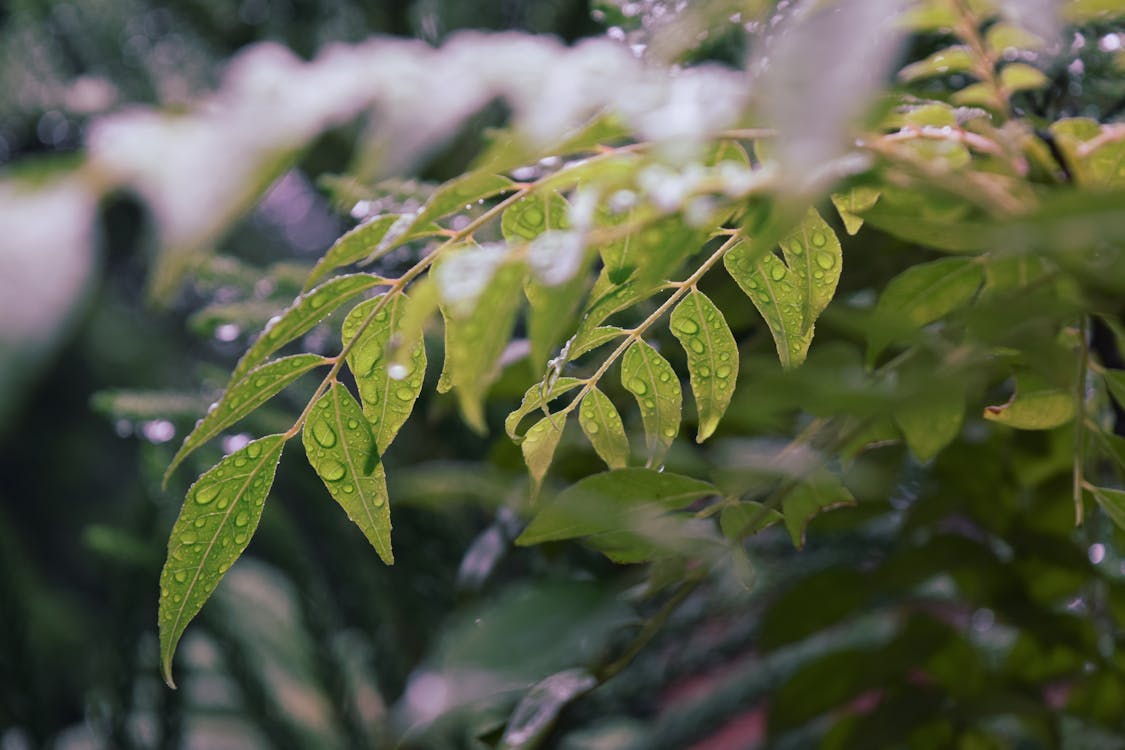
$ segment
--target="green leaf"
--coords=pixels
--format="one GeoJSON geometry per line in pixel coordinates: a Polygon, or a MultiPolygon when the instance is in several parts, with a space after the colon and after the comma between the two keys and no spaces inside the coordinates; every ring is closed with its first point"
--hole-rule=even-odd
{"type": "Polygon", "coordinates": [[[267,363],[251,371],[227,389],[219,400],[197,424],[186,437],[165,472],[163,480],[165,484],[173,472],[192,452],[259,407],[301,376],[315,368],[331,364],[327,358],[312,354],[299,354],[267,363]]]}
{"type": "MultiPolygon", "coordinates": [[[[634,277],[617,285],[611,282],[604,269],[592,290],[589,303],[584,311],[574,338],[575,342],[583,342],[594,337],[594,330],[600,327],[603,322],[616,313],[631,307],[656,293],[659,289],[657,285],[643,284],[634,277]]],[[[582,351],[588,351],[590,347],[582,351]]]]}
{"type": "Polygon", "coordinates": [[[945,316],[969,302],[983,283],[984,273],[981,265],[971,258],[948,258],[912,266],[898,275],[887,284],[875,308],[875,326],[868,334],[868,363],[872,364],[886,346],[904,336],[912,335],[916,330],[945,316]]]}
{"type": "Polygon", "coordinates": [[[790,272],[794,274],[797,282],[802,286],[802,332],[807,332],[833,298],[840,275],[842,264],[842,253],[840,244],[833,230],[814,209],[810,208],[801,223],[781,241],[780,245],[790,272]]]}
{"type": "Polygon", "coordinates": [[[577,378],[566,376],[555,378],[547,388],[544,383],[538,383],[526,390],[520,406],[505,418],[505,429],[510,438],[514,440],[521,440],[518,430],[520,422],[529,414],[538,409],[542,409],[554,399],[582,385],[583,381],[577,378]]]}
{"type": "Polygon", "coordinates": [[[611,326],[600,326],[592,328],[582,328],[581,335],[577,334],[571,340],[567,354],[567,361],[572,361],[585,354],[609,342],[626,334],[625,330],[619,327],[611,326]]]}
{"type": "Polygon", "coordinates": [[[271,354],[289,342],[306,332],[348,300],[366,290],[385,282],[381,277],[366,274],[357,274],[333,278],[310,292],[300,295],[292,305],[272,320],[238,362],[231,376],[232,384],[267,358],[271,354]]]}
{"type": "Polygon", "coordinates": [[[899,72],[899,78],[905,82],[912,82],[921,79],[941,75],[966,72],[972,70],[975,60],[968,48],[960,45],[956,45],[935,52],[923,60],[908,65],[899,72]]]}
{"type": "Polygon", "coordinates": [[[1049,83],[1047,76],[1040,70],[1024,63],[1010,63],[1002,68],[1000,75],[1001,84],[1009,91],[1013,92],[1025,90],[1032,90],[1041,88],[1049,83]]]}
{"type": "Polygon", "coordinates": [[[861,214],[871,209],[877,202],[881,195],[879,190],[866,187],[855,187],[844,193],[832,194],[831,199],[849,235],[854,236],[863,225],[864,219],[861,214]]]}
{"type": "Polygon", "coordinates": [[[1102,374],[1108,390],[1119,405],[1125,407],[1125,370],[1119,370],[1105,369],[1102,374]]]}
{"type": "Polygon", "coordinates": [[[559,193],[538,191],[527,195],[514,203],[505,210],[501,218],[501,227],[502,235],[509,244],[515,245],[524,243],[534,239],[546,231],[552,229],[564,229],[569,227],[568,204],[559,193]]]}
{"type": "Polygon", "coordinates": [[[404,294],[397,294],[387,302],[384,295],[362,302],[350,311],[342,326],[342,337],[345,345],[352,340],[368,315],[374,315],[347,354],[346,361],[355,378],[365,417],[371,425],[378,451],[384,452],[408,418],[421,391],[427,362],[421,329],[417,330],[412,341],[399,341],[397,345],[404,348],[402,362],[392,363],[387,353],[393,337],[399,334],[399,325],[408,300],[404,294]],[[386,305],[376,312],[379,305],[386,305]]]}
{"type": "Polygon", "coordinates": [[[1100,487],[1090,487],[1090,492],[1098,504],[1119,528],[1125,530],[1125,491],[1100,487]]]}
{"type": "Polygon", "coordinates": [[[464,210],[468,206],[501,193],[515,190],[515,183],[506,177],[488,173],[470,172],[444,184],[433,193],[405,234],[411,234],[418,228],[452,213],[464,210]]]}
{"type": "Polygon", "coordinates": [[[835,476],[826,471],[820,471],[800,483],[787,493],[782,500],[782,511],[787,529],[795,546],[799,549],[803,548],[805,543],[805,530],[810,520],[820,512],[834,508],[855,505],[854,498],[835,476]]]}
{"type": "Polygon", "coordinates": [[[782,260],[769,252],[755,259],[748,243],[740,242],[731,249],[724,258],[724,264],[731,276],[751,300],[765,321],[774,339],[782,368],[790,369],[804,363],[814,332],[814,327],[803,328],[803,286],[782,260]]]}
{"type": "Polygon", "coordinates": [[[983,415],[985,419],[1019,429],[1032,430],[1042,430],[1055,428],[1071,421],[1075,414],[1074,392],[1070,389],[1062,388],[1048,383],[1035,373],[1025,371],[1016,375],[1016,386],[1012,397],[1007,403],[986,407],[983,415]]]}
{"type": "Polygon", "coordinates": [[[595,387],[591,387],[582,400],[578,413],[580,427],[596,452],[610,469],[626,468],[629,456],[629,444],[621,418],[611,400],[595,387]]]}
{"type": "Polygon", "coordinates": [[[698,431],[696,441],[701,443],[714,432],[729,404],[735,389],[739,363],[737,344],[721,311],[707,296],[693,288],[674,309],[670,317],[670,328],[685,350],[691,386],[698,410],[698,431]]]}
{"type": "Polygon", "coordinates": [[[757,502],[747,501],[724,506],[720,515],[720,528],[724,536],[733,541],[740,541],[773,525],[779,521],[783,520],[783,515],[776,510],[757,502]]]}
{"type": "Polygon", "coordinates": [[[955,439],[961,430],[965,406],[965,399],[962,390],[951,388],[929,389],[896,409],[893,416],[895,422],[901,430],[912,453],[921,461],[928,461],[955,439]]]}
{"type": "Polygon", "coordinates": [[[679,381],[671,366],[664,357],[644,341],[638,340],[627,349],[622,357],[621,372],[622,383],[635,397],[640,408],[645,432],[649,467],[659,464],[671,446],[679,430],[682,407],[682,393],[679,381]]]}
{"type": "Polygon", "coordinates": [[[160,576],[159,624],[161,663],[164,678],[170,687],[175,687],[171,673],[172,659],[177,645],[186,627],[214,591],[220,579],[245,549],[259,521],[264,502],[271,486],[285,441],[284,435],[271,435],[253,441],[225,458],[204,474],[189,488],[185,502],[170,535],[167,559],[160,576]]]}
{"type": "MultiPolygon", "coordinates": [[[[520,306],[521,290],[526,268],[519,262],[499,260],[490,276],[474,299],[459,296],[452,298],[448,293],[443,296],[447,303],[442,309],[446,325],[446,358],[443,379],[456,392],[464,419],[473,429],[483,433],[486,429],[482,401],[489,387],[498,377],[498,361],[510,338],[520,306]]],[[[444,273],[438,288],[449,286],[457,272],[448,259],[435,270],[444,273]]],[[[470,265],[484,252],[467,250],[459,257],[470,265]]],[[[458,262],[457,267],[464,270],[466,263],[458,262]]]]}
{"type": "Polygon", "coordinates": [[[394,563],[391,542],[391,524],[385,475],[372,433],[359,404],[341,383],[335,381],[315,403],[303,428],[303,442],[308,461],[323,481],[329,492],[363,533],[385,563],[389,565],[394,563]]]}
{"type": "Polygon", "coordinates": [[[402,216],[393,214],[375,217],[355,227],[339,237],[312,269],[305,284],[307,291],[332,271],[343,266],[355,263],[366,258],[376,250],[393,225],[403,220],[402,216]]]}
{"type": "Polygon", "coordinates": [[[522,546],[632,529],[635,521],[653,514],[662,514],[684,508],[697,500],[715,493],[714,487],[708,483],[689,477],[648,469],[632,468],[600,473],[583,479],[561,492],[543,507],[515,542],[522,546]]]}
{"type": "Polygon", "coordinates": [[[1042,38],[1023,28],[1007,23],[1000,22],[990,26],[985,35],[986,48],[1000,59],[1008,50],[1037,50],[1043,48],[1046,43],[1042,38]]]}
{"type": "Polygon", "coordinates": [[[521,450],[532,480],[531,495],[533,499],[538,495],[540,487],[553,459],[554,454],[565,427],[566,415],[549,415],[537,422],[527,431],[521,444],[521,450]]]}

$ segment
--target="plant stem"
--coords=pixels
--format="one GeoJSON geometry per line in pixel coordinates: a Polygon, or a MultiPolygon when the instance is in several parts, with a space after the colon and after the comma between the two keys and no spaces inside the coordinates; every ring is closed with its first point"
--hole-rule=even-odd
{"type": "Polygon", "coordinates": [[[1086,399],[1086,387],[1089,353],[1087,317],[1082,315],[1079,322],[1079,334],[1080,340],[1077,367],[1077,379],[1075,385],[1075,416],[1072,483],[1072,491],[1075,510],[1075,526],[1082,526],[1084,515],[1083,490],[1085,482],[1084,476],[1086,429],[1085,411],[1086,399]]]}

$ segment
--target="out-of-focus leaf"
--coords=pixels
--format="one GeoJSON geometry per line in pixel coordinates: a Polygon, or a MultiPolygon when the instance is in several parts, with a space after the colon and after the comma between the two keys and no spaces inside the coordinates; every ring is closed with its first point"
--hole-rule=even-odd
{"type": "Polygon", "coordinates": [[[347,301],[368,289],[384,283],[382,278],[367,274],[356,274],[333,278],[310,292],[303,294],[288,308],[270,322],[238,362],[231,376],[231,383],[235,382],[281,347],[307,331],[347,301]]]}
{"type": "Polygon", "coordinates": [[[620,416],[611,400],[594,386],[584,396],[578,412],[579,423],[582,430],[599,456],[610,469],[622,469],[626,467],[629,456],[629,443],[620,416]]]}
{"type": "Polygon", "coordinates": [[[529,414],[544,407],[554,399],[582,385],[583,380],[565,375],[554,379],[548,388],[541,383],[531,386],[525,393],[519,407],[508,415],[505,420],[505,429],[510,438],[517,441],[519,437],[518,429],[521,421],[529,414]]]}
{"type": "Polygon", "coordinates": [[[621,369],[622,384],[634,395],[640,408],[646,436],[646,448],[649,466],[658,465],[666,454],[679,431],[682,409],[682,391],[678,378],[667,360],[643,340],[637,340],[625,352],[622,358],[621,369]]]}
{"type": "Polygon", "coordinates": [[[820,471],[802,481],[786,494],[782,501],[782,513],[785,519],[785,523],[794,544],[798,549],[803,548],[805,541],[805,530],[810,520],[822,511],[856,504],[854,498],[835,476],[825,471],[820,471]]]}
{"type": "Polygon", "coordinates": [[[535,747],[553,726],[559,714],[565,706],[597,685],[596,677],[583,668],[572,668],[552,675],[532,686],[513,712],[500,742],[501,750],[518,750],[535,747]]]}
{"type": "Polygon", "coordinates": [[[981,265],[970,258],[948,258],[913,266],[897,276],[886,285],[876,306],[873,326],[868,335],[868,364],[873,363],[885,347],[903,335],[910,335],[916,330],[941,318],[969,302],[983,283],[984,275],[981,265]]]}
{"type": "Polygon", "coordinates": [[[692,289],[675,308],[670,317],[670,328],[685,350],[691,385],[698,411],[698,431],[696,440],[701,443],[714,432],[729,404],[735,388],[739,361],[737,345],[722,313],[712,301],[696,289],[692,289]]]}
{"type": "Polygon", "coordinates": [[[845,226],[847,233],[853,236],[857,233],[864,223],[863,217],[858,215],[871,209],[879,199],[881,193],[877,189],[865,187],[854,187],[843,193],[834,193],[831,197],[832,202],[845,226]]]}
{"type": "Polygon", "coordinates": [[[189,489],[183,507],[170,535],[167,560],[161,573],[158,621],[160,634],[161,665],[165,681],[174,688],[171,672],[172,658],[180,638],[188,624],[214,591],[220,579],[245,549],[258,523],[285,441],[283,435],[271,435],[253,441],[225,458],[198,479],[189,489]]]}
{"type": "Polygon", "coordinates": [[[406,234],[412,234],[416,228],[424,226],[449,214],[470,208],[473,204],[501,193],[515,189],[515,182],[500,175],[477,172],[469,172],[442,185],[430,198],[414,220],[406,234]]]}
{"type": "Polygon", "coordinates": [[[384,470],[368,423],[359,404],[341,383],[335,381],[316,402],[303,428],[303,442],[307,458],[333,497],[361,530],[386,564],[393,564],[390,512],[384,470]]]}
{"type": "Polygon", "coordinates": [[[401,361],[393,364],[387,353],[393,336],[397,335],[402,312],[407,302],[405,295],[396,295],[388,301],[382,296],[361,303],[351,310],[342,325],[342,338],[346,346],[354,338],[368,316],[373,316],[348,352],[346,361],[355,378],[365,417],[371,425],[379,453],[385,451],[409,416],[421,391],[426,367],[426,355],[421,331],[417,331],[414,340],[396,342],[409,354],[397,358],[401,361]]]}
{"type": "Polygon", "coordinates": [[[714,487],[708,483],[688,477],[649,469],[631,468],[600,473],[586,478],[569,487],[543,506],[517,540],[517,544],[524,546],[611,532],[632,530],[634,522],[649,513],[661,514],[681,509],[695,501],[714,493],[714,487]]]}
{"type": "Polygon", "coordinates": [[[748,243],[739,242],[724,258],[724,264],[730,274],[751,300],[767,324],[773,336],[781,365],[787,369],[797,366],[804,362],[814,333],[814,326],[803,328],[802,289],[795,275],[788,269],[783,261],[771,253],[755,259],[748,243]]]}
{"type": "Polygon", "coordinates": [[[1034,373],[1025,371],[1016,375],[1016,386],[1012,397],[1007,403],[986,407],[983,414],[985,419],[1019,429],[1032,430],[1042,430],[1055,428],[1073,420],[1075,413],[1074,394],[1072,390],[1050,384],[1034,373]]]}
{"type": "Polygon", "coordinates": [[[90,403],[92,409],[106,416],[117,419],[142,420],[196,415],[207,407],[208,400],[195,393],[164,391],[116,390],[96,392],[91,398],[90,403]]]}
{"type": "Polygon", "coordinates": [[[965,398],[962,389],[951,387],[940,387],[940,383],[938,387],[925,390],[896,409],[894,413],[894,421],[901,430],[912,453],[921,461],[927,461],[935,456],[959,434],[963,421],[965,398]]]}
{"type": "Polygon", "coordinates": [[[533,498],[537,496],[545,476],[553,459],[554,454],[565,427],[566,415],[551,415],[545,417],[536,423],[527,431],[521,444],[521,450],[532,480],[531,494],[533,498]]]}
{"type": "Polygon", "coordinates": [[[1032,90],[1041,88],[1049,83],[1047,76],[1040,70],[1024,63],[1010,63],[1002,68],[1000,74],[1001,84],[1010,91],[1032,90]]]}
{"type": "Polygon", "coordinates": [[[187,436],[163,475],[165,483],[178,466],[195,450],[256,409],[297,379],[314,368],[331,364],[326,358],[313,354],[300,354],[269,362],[249,372],[225,391],[219,400],[197,424],[187,436]]]}
{"type": "Polygon", "coordinates": [[[1125,371],[1119,370],[1105,369],[1102,374],[1109,392],[1119,405],[1125,407],[1125,371]]]}
{"type": "Polygon", "coordinates": [[[1119,528],[1125,529],[1125,491],[1101,487],[1092,487],[1089,491],[1097,503],[1119,528]]]}
{"type": "Polygon", "coordinates": [[[1045,45],[1045,41],[1040,37],[1022,27],[1003,22],[998,22],[989,27],[985,35],[985,43],[988,50],[999,58],[1010,50],[1035,50],[1040,49],[1045,45]]]}
{"type": "Polygon", "coordinates": [[[912,82],[924,78],[955,73],[962,73],[972,70],[974,63],[974,57],[966,47],[956,44],[933,53],[923,60],[908,65],[899,72],[899,78],[906,82],[912,82]]]}
{"type": "Polygon", "coordinates": [[[757,533],[784,519],[783,515],[775,509],[754,501],[747,501],[724,506],[720,515],[720,528],[724,536],[733,541],[741,541],[746,537],[757,533]]]}

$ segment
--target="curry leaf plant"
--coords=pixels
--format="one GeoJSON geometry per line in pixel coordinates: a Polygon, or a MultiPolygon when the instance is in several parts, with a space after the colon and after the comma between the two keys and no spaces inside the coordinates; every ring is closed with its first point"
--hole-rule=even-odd
{"type": "Polygon", "coordinates": [[[834,43],[825,28],[870,20],[865,3],[842,2],[839,15],[812,2],[757,27],[754,50],[778,42],[773,62],[739,74],[692,67],[653,83],[653,67],[628,66],[629,85],[649,86],[650,100],[604,98],[562,113],[565,129],[525,108],[466,172],[435,188],[419,211],[371,216],[338,239],[309,270],[301,294],[250,343],[215,406],[186,438],[167,471],[309,374],[320,378],[285,430],[253,441],[205,471],[191,488],[172,532],[159,595],[161,659],[168,684],[176,643],[248,543],[261,515],[282,450],[296,437],[327,491],[387,564],[393,563],[393,472],[382,459],[418,404],[431,397],[425,385],[433,351],[444,351],[434,391],[451,394],[465,424],[480,435],[500,429],[518,444],[528,470],[520,546],[579,539],[618,563],[727,564],[749,538],[778,522],[801,547],[816,513],[858,502],[846,469],[869,445],[902,442],[920,463],[935,460],[971,420],[976,429],[1074,432],[1072,501],[1079,518],[1091,501],[1122,524],[1119,479],[1095,469],[1107,462],[1125,471],[1109,417],[1125,393],[1125,376],[1089,346],[1092,321],[1114,327],[1125,286],[1125,125],[1063,118],[1045,128],[1023,110],[1051,81],[1032,63],[1047,43],[1042,26],[1017,34],[1019,19],[987,2],[926,1],[882,4],[894,24],[862,60],[873,67],[895,57],[894,41],[911,30],[945,46],[901,66],[897,86],[868,108],[882,70],[827,70],[822,82],[786,51],[794,44],[834,43]],[[795,413],[769,423],[787,439],[743,477],[715,477],[690,451],[755,432],[751,406],[800,390],[805,370],[836,387],[835,401],[796,398],[795,413]],[[722,126],[679,130],[686,96],[691,70],[706,78],[722,126]],[[608,470],[567,485],[555,459],[585,450],[608,470]],[[525,396],[499,420],[491,390],[505,373],[532,372],[517,387],[525,396]],[[853,253],[868,259],[887,236],[913,244],[921,254],[852,265],[853,253]],[[302,337],[319,324],[340,335],[334,353],[302,352],[302,337]],[[836,346],[818,348],[825,329],[836,346]],[[859,399],[858,383],[878,396],[859,399]],[[782,87],[788,75],[808,86],[782,87]]]}

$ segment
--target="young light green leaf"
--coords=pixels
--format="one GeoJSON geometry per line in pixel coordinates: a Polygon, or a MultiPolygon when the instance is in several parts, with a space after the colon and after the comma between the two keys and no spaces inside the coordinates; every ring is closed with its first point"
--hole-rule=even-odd
{"type": "Polygon", "coordinates": [[[1007,403],[985,407],[983,415],[985,419],[1019,429],[1030,430],[1043,430],[1055,428],[1071,421],[1075,414],[1074,391],[1048,383],[1039,375],[1026,371],[1016,374],[1016,386],[1011,399],[1007,403]]]}
{"type": "Polygon", "coordinates": [[[238,362],[232,374],[231,383],[235,382],[281,347],[306,332],[348,300],[368,289],[384,283],[382,278],[367,274],[356,274],[334,278],[306,294],[300,295],[293,304],[270,322],[238,362]]]}
{"type": "Polygon", "coordinates": [[[355,227],[338,238],[325,254],[315,265],[309,275],[304,287],[307,291],[332,271],[343,266],[355,263],[368,257],[380,244],[391,227],[402,219],[401,215],[392,214],[375,217],[355,227]]]}
{"type": "Polygon", "coordinates": [[[498,361],[510,337],[520,305],[521,288],[526,269],[522,263],[508,262],[499,266],[471,309],[464,315],[443,308],[446,324],[446,375],[449,385],[456,391],[463,416],[469,425],[481,433],[486,429],[482,402],[485,394],[498,375],[498,361]]]}
{"type": "Polygon", "coordinates": [[[814,332],[814,326],[803,329],[804,316],[802,312],[802,286],[782,261],[770,252],[759,258],[754,258],[748,244],[740,241],[724,258],[724,264],[729,273],[751,300],[765,321],[772,334],[782,367],[788,369],[798,366],[805,360],[814,332]]]}
{"type": "Polygon", "coordinates": [[[855,187],[843,193],[832,194],[831,200],[845,226],[848,235],[855,236],[864,223],[864,219],[861,214],[870,209],[876,204],[881,195],[880,191],[867,187],[855,187]]]}
{"type": "Polygon", "coordinates": [[[1125,491],[1101,487],[1093,487],[1089,490],[1096,502],[1118,527],[1125,530],[1125,491]]]}
{"type": "Polygon", "coordinates": [[[840,275],[842,264],[841,246],[833,230],[814,209],[810,208],[801,223],[781,241],[780,245],[790,272],[794,274],[796,282],[802,286],[802,332],[808,331],[833,298],[840,275]]]}
{"type": "Polygon", "coordinates": [[[924,394],[907,402],[896,409],[893,415],[895,423],[900,428],[911,451],[920,461],[928,461],[955,439],[961,430],[965,405],[964,392],[955,388],[930,389],[924,394]]]}
{"type": "Polygon", "coordinates": [[[579,407],[579,424],[593,448],[610,469],[621,469],[626,467],[629,456],[629,444],[621,418],[611,400],[595,387],[591,387],[584,397],[579,407]]]}
{"type": "Polygon", "coordinates": [[[1010,92],[1039,89],[1050,83],[1048,77],[1040,70],[1024,63],[1017,63],[1006,64],[1000,71],[1000,82],[1010,92]]]}
{"type": "Polygon", "coordinates": [[[565,489],[543,507],[515,542],[522,546],[630,529],[638,515],[655,512],[661,514],[681,509],[715,492],[714,487],[708,483],[688,477],[649,469],[632,468],[605,472],[585,478],[565,489]]]}
{"type": "Polygon", "coordinates": [[[160,576],[159,624],[161,665],[164,678],[170,687],[175,687],[171,673],[172,659],[177,645],[186,627],[214,591],[220,579],[244,551],[259,521],[285,441],[281,434],[259,438],[226,457],[203,475],[189,488],[183,507],[170,535],[167,559],[160,576]]]}
{"type": "Polygon", "coordinates": [[[400,341],[397,345],[404,348],[406,354],[399,363],[392,363],[386,353],[393,337],[399,333],[398,328],[407,300],[405,294],[398,294],[387,301],[382,296],[362,302],[350,311],[342,326],[342,337],[345,344],[351,341],[370,315],[371,319],[347,354],[347,363],[355,378],[364,414],[371,425],[378,452],[384,452],[409,416],[421,391],[426,367],[426,354],[421,330],[417,331],[412,342],[400,341]]]}
{"type": "Polygon", "coordinates": [[[727,408],[734,392],[739,363],[737,345],[722,313],[713,302],[697,289],[692,289],[674,309],[670,318],[670,328],[686,352],[691,386],[698,410],[698,431],[696,441],[701,443],[714,432],[727,408]]]}
{"type": "Polygon", "coordinates": [[[249,372],[225,391],[220,399],[196,425],[186,437],[164,473],[165,484],[173,472],[192,452],[259,407],[301,376],[317,367],[331,364],[326,358],[313,354],[299,354],[270,362],[260,366],[249,372]]]}
{"type": "Polygon", "coordinates": [[[941,318],[969,302],[983,283],[984,273],[981,265],[971,258],[947,258],[910,267],[888,283],[875,307],[875,327],[868,333],[868,363],[872,364],[885,347],[903,335],[908,335],[920,328],[941,318]]]}
{"type": "Polygon", "coordinates": [[[517,441],[521,439],[518,429],[521,421],[529,414],[536,410],[542,409],[554,399],[582,385],[583,381],[577,378],[566,376],[554,378],[548,389],[542,382],[534,385],[527,389],[519,407],[508,415],[505,420],[505,429],[510,438],[517,441]]]}
{"type": "Polygon", "coordinates": [[[621,372],[622,383],[635,397],[640,408],[645,432],[649,466],[658,465],[666,454],[679,431],[682,408],[682,393],[679,381],[671,366],[664,357],[644,341],[638,340],[627,349],[622,357],[621,372]]]}
{"type": "Polygon", "coordinates": [[[625,335],[626,331],[620,327],[612,326],[600,326],[592,328],[585,328],[571,339],[567,355],[567,361],[572,361],[589,352],[615,339],[625,335]]]}
{"type": "MultiPolygon", "coordinates": [[[[587,305],[574,337],[575,343],[584,342],[595,337],[594,331],[611,316],[636,304],[653,295],[659,290],[659,286],[648,284],[643,285],[637,279],[632,278],[620,284],[611,283],[604,269],[591,290],[590,301],[587,305]]],[[[592,346],[582,350],[587,352],[592,346]]],[[[572,358],[579,355],[573,353],[572,358]]]]}
{"type": "Polygon", "coordinates": [[[769,527],[783,519],[782,514],[776,510],[757,502],[749,501],[724,506],[720,515],[720,529],[725,537],[733,541],[740,541],[769,527]]]}
{"type": "Polygon", "coordinates": [[[782,503],[782,511],[787,529],[795,546],[799,549],[803,548],[805,543],[805,530],[811,518],[823,511],[839,507],[855,505],[855,499],[835,476],[826,471],[820,471],[803,481],[784,496],[782,503]]]}
{"type": "Polygon", "coordinates": [[[384,470],[370,428],[358,403],[342,383],[334,382],[315,404],[303,428],[303,442],[307,458],[333,497],[362,532],[386,564],[393,564],[390,511],[384,470]]]}
{"type": "Polygon", "coordinates": [[[551,415],[543,418],[532,426],[525,435],[521,445],[521,450],[532,480],[531,493],[532,498],[537,497],[544,478],[549,468],[566,423],[566,415],[551,415]]]}

